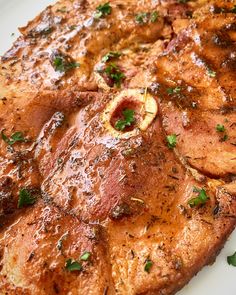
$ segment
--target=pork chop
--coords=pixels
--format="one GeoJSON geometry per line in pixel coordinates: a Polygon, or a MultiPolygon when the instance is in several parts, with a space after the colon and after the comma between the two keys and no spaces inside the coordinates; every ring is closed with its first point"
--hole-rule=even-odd
{"type": "Polygon", "coordinates": [[[0,294],[51,294],[107,294],[153,294],[166,295],[175,294],[205,265],[212,263],[233,230],[236,222],[235,143],[235,74],[234,70],[235,52],[235,17],[232,4],[226,1],[213,2],[205,5],[205,1],[184,3],[165,1],[157,5],[152,1],[113,1],[106,3],[99,1],[67,1],[63,0],[48,8],[22,30],[22,36],[2,58],[0,79],[2,138],[1,144],[0,207],[1,230],[0,235],[0,294]]]}
{"type": "Polygon", "coordinates": [[[168,134],[178,134],[177,150],[181,157],[191,166],[208,175],[216,177],[225,177],[236,172],[235,144],[236,140],[236,117],[235,82],[236,78],[235,71],[236,52],[235,25],[236,19],[235,14],[226,12],[218,14],[213,11],[209,19],[209,14],[202,13],[200,21],[193,22],[188,29],[181,32],[176,39],[172,41],[166,53],[157,60],[158,81],[161,85],[161,108],[164,128],[168,134]]]}

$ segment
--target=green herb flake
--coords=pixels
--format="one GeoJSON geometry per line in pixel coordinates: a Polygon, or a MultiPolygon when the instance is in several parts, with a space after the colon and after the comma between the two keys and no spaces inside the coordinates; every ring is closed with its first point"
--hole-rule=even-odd
{"type": "Polygon", "coordinates": [[[151,13],[150,18],[151,23],[155,23],[158,19],[159,17],[159,13],[156,11],[155,11],[151,13]]]}
{"type": "Polygon", "coordinates": [[[208,76],[212,78],[216,77],[216,72],[210,69],[208,69],[207,72],[208,76]]]}
{"type": "Polygon", "coordinates": [[[198,193],[198,196],[189,200],[188,203],[188,204],[191,208],[195,207],[199,205],[203,205],[207,202],[209,198],[206,193],[205,189],[201,189],[194,187],[193,190],[194,192],[198,193]]]}
{"type": "Polygon", "coordinates": [[[72,261],[72,259],[68,259],[66,262],[66,266],[65,266],[67,270],[71,272],[76,271],[81,271],[82,269],[82,265],[77,261],[72,261]]]}
{"type": "Polygon", "coordinates": [[[233,266],[236,267],[236,252],[232,255],[227,257],[227,260],[228,264],[233,266]]]}
{"type": "Polygon", "coordinates": [[[96,9],[96,11],[94,15],[94,18],[97,19],[104,17],[111,14],[112,9],[110,5],[110,2],[107,2],[107,3],[99,5],[96,9]]]}
{"type": "Polygon", "coordinates": [[[83,253],[80,258],[82,261],[88,261],[89,260],[91,256],[91,252],[87,252],[87,251],[83,253]]]}
{"type": "Polygon", "coordinates": [[[219,132],[225,132],[225,128],[224,125],[220,124],[217,124],[216,127],[216,131],[219,132]]]}
{"type": "Polygon", "coordinates": [[[171,149],[175,148],[177,143],[177,136],[176,134],[172,134],[170,135],[169,135],[166,137],[168,148],[171,149]]]}
{"type": "Polygon", "coordinates": [[[229,138],[227,134],[223,134],[225,135],[219,140],[222,142],[224,142],[228,140],[229,138]]]}
{"type": "Polygon", "coordinates": [[[67,72],[68,71],[72,69],[74,69],[80,66],[80,64],[76,62],[67,62],[64,58],[60,56],[56,56],[53,61],[53,66],[55,70],[56,71],[57,71],[61,73],[67,72]]]}
{"type": "Polygon", "coordinates": [[[231,10],[232,13],[236,13],[236,5],[234,5],[234,6],[231,10]]]}
{"type": "Polygon", "coordinates": [[[118,66],[113,63],[112,62],[109,66],[108,65],[104,71],[107,75],[114,83],[117,87],[120,87],[121,83],[121,82],[125,77],[124,73],[123,73],[119,70],[118,66]]]}
{"type": "Polygon", "coordinates": [[[143,24],[148,22],[148,14],[149,13],[143,12],[140,13],[135,16],[135,21],[139,24],[143,24]]]}
{"type": "Polygon", "coordinates": [[[24,137],[22,132],[16,132],[11,135],[10,138],[5,135],[3,130],[2,132],[1,130],[1,136],[4,141],[8,144],[10,145],[14,145],[17,142],[27,142],[27,141],[24,137]]]}
{"type": "Polygon", "coordinates": [[[105,62],[109,61],[114,58],[118,58],[122,55],[121,54],[120,52],[111,51],[109,52],[104,56],[103,55],[102,62],[106,63],[105,62]]]}
{"type": "Polygon", "coordinates": [[[135,114],[134,110],[130,109],[125,109],[122,113],[124,117],[124,119],[121,119],[116,122],[115,127],[118,130],[122,131],[127,127],[131,126],[135,121],[134,114],[135,114]]]}
{"type": "Polygon", "coordinates": [[[159,16],[159,13],[156,11],[152,12],[141,12],[136,15],[135,14],[135,19],[136,23],[140,24],[141,25],[149,23],[154,23],[158,20],[159,16]]]}
{"type": "Polygon", "coordinates": [[[67,11],[66,7],[65,6],[61,8],[56,10],[56,12],[66,13],[67,11]]]}
{"type": "Polygon", "coordinates": [[[167,88],[167,90],[166,90],[169,95],[178,94],[181,92],[181,87],[179,86],[172,88],[167,88]]]}
{"type": "Polygon", "coordinates": [[[78,27],[76,25],[72,25],[68,28],[72,31],[74,30],[78,27]]]}
{"type": "Polygon", "coordinates": [[[148,258],[145,262],[144,270],[148,273],[150,273],[150,271],[153,265],[153,262],[148,258]]]}
{"type": "Polygon", "coordinates": [[[36,202],[36,198],[32,196],[30,192],[26,189],[24,188],[20,190],[19,195],[18,204],[18,208],[20,208],[24,207],[28,205],[32,205],[36,202]]]}

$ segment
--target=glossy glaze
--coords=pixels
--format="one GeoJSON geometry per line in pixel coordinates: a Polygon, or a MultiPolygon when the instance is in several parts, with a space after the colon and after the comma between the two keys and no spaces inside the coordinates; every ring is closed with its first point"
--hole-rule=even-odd
{"type": "Polygon", "coordinates": [[[47,8],[43,13],[21,30],[23,35],[2,58],[0,79],[1,113],[0,119],[6,135],[10,136],[14,131],[22,131],[27,141],[9,146],[1,139],[0,209],[2,229],[0,234],[1,256],[0,294],[71,294],[155,294],[164,295],[173,294],[180,289],[205,265],[212,262],[235,226],[236,203],[235,166],[235,81],[234,62],[235,40],[235,16],[230,12],[234,2],[214,1],[208,5],[203,1],[180,4],[173,1],[117,1],[111,1],[112,14],[98,20],[94,19],[94,13],[100,1],[59,1],[55,6],[47,8]],[[122,131],[115,129],[112,117],[120,114],[121,94],[129,103],[129,109],[136,100],[136,115],[133,125],[122,131]],[[104,74],[104,70],[111,62],[102,62],[102,57],[110,51],[119,51],[121,55],[112,61],[125,76],[117,88],[104,74]],[[26,188],[38,198],[35,204],[27,208],[17,209],[20,188],[26,188]],[[81,65],[64,72],[55,70],[55,54],[81,65]],[[197,195],[193,187],[205,190],[208,197],[206,204],[191,208],[188,201],[197,195]],[[157,21],[140,24],[134,19],[139,12],[160,12],[157,21]],[[66,267],[68,259],[79,261],[84,268],[80,271],[70,272],[66,267]],[[172,149],[168,145],[166,136],[176,133],[177,137],[176,147],[172,149]],[[216,124],[224,124],[228,137],[225,141],[221,140],[225,133],[216,132],[216,124]],[[80,261],[83,252],[92,253],[88,261],[80,261]],[[146,260],[153,261],[149,274],[145,269],[146,260]],[[219,7],[223,7],[225,11],[219,13],[219,7]]]}

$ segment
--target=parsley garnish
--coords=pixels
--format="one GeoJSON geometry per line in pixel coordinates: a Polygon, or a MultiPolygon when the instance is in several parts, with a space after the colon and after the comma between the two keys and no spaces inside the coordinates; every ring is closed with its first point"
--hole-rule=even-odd
{"type": "Polygon", "coordinates": [[[214,78],[216,76],[216,72],[210,69],[208,69],[207,72],[208,76],[212,78],[214,78]]]}
{"type": "Polygon", "coordinates": [[[27,142],[27,141],[24,137],[22,132],[16,132],[11,135],[10,138],[5,135],[3,130],[1,133],[2,138],[7,144],[12,145],[16,143],[17,142],[27,142]]]}
{"type": "Polygon", "coordinates": [[[228,135],[226,133],[226,129],[224,125],[222,124],[217,124],[216,127],[216,131],[220,133],[223,133],[224,132],[223,136],[220,138],[220,142],[224,142],[224,141],[228,140],[228,135]]]}
{"type": "Polygon", "coordinates": [[[76,62],[72,61],[68,61],[62,56],[56,56],[53,61],[53,66],[56,72],[57,71],[58,71],[62,73],[69,71],[69,70],[74,69],[80,66],[80,64],[76,62]]]}
{"type": "Polygon", "coordinates": [[[113,63],[110,64],[110,65],[106,67],[104,71],[107,75],[110,79],[111,78],[114,83],[117,87],[120,87],[121,83],[121,82],[125,77],[124,73],[123,73],[119,70],[118,66],[113,63]]]}
{"type": "Polygon", "coordinates": [[[89,260],[90,256],[91,258],[91,253],[86,251],[86,252],[83,253],[80,258],[82,261],[85,261],[89,260]]]}
{"type": "Polygon", "coordinates": [[[135,21],[139,24],[143,24],[148,22],[148,14],[149,13],[143,12],[140,13],[135,16],[135,21]]]}
{"type": "Polygon", "coordinates": [[[177,135],[175,134],[170,134],[172,135],[168,135],[166,138],[168,144],[168,148],[173,149],[175,146],[176,148],[177,140],[177,135]]]}
{"type": "Polygon", "coordinates": [[[56,12],[60,12],[63,13],[67,12],[66,7],[67,6],[65,6],[61,8],[56,10],[56,12]]]}
{"type": "Polygon", "coordinates": [[[234,5],[234,6],[231,10],[232,13],[236,13],[236,5],[234,5]]]}
{"type": "Polygon", "coordinates": [[[219,132],[224,132],[225,130],[225,129],[224,125],[220,124],[217,124],[216,127],[216,131],[219,132]]]}
{"type": "Polygon", "coordinates": [[[194,192],[198,193],[198,196],[189,200],[188,203],[188,205],[192,208],[196,206],[205,204],[209,198],[207,195],[205,190],[204,189],[200,189],[195,187],[193,189],[194,192]]]}
{"type": "Polygon", "coordinates": [[[232,255],[227,257],[227,260],[228,264],[233,266],[236,267],[236,252],[232,255]]]}
{"type": "Polygon", "coordinates": [[[121,53],[119,52],[112,51],[108,52],[104,57],[103,55],[102,62],[104,62],[104,63],[114,58],[117,58],[121,56],[121,53]]]}
{"type": "Polygon", "coordinates": [[[134,114],[135,113],[134,110],[130,109],[125,109],[122,113],[124,117],[124,119],[121,119],[116,122],[115,127],[118,130],[122,131],[127,127],[131,126],[134,122],[135,121],[134,114]]]}
{"type": "Polygon", "coordinates": [[[222,142],[227,141],[229,137],[228,136],[227,134],[223,134],[225,135],[219,140],[222,142]]]}
{"type": "Polygon", "coordinates": [[[150,20],[152,23],[156,22],[158,20],[159,14],[157,11],[155,11],[151,13],[150,20]]]}
{"type": "Polygon", "coordinates": [[[153,265],[153,262],[148,258],[145,262],[144,270],[148,273],[150,273],[150,271],[153,265]]]}
{"type": "Polygon", "coordinates": [[[102,17],[104,17],[111,14],[111,11],[112,9],[110,5],[110,2],[107,2],[107,3],[99,5],[100,6],[96,7],[96,11],[94,15],[94,18],[98,19],[102,17]]]}
{"type": "Polygon", "coordinates": [[[146,12],[141,12],[135,16],[135,19],[136,23],[141,24],[145,24],[149,22],[153,23],[157,21],[159,16],[159,13],[156,11],[150,13],[146,12]]]}
{"type": "Polygon", "coordinates": [[[77,26],[76,25],[72,25],[68,28],[72,31],[75,30],[77,26]]]}
{"type": "Polygon", "coordinates": [[[82,269],[82,265],[77,261],[72,261],[72,259],[68,259],[66,262],[66,266],[65,266],[67,270],[71,272],[74,271],[81,271],[82,269]]]}
{"type": "Polygon", "coordinates": [[[172,88],[167,88],[167,90],[166,90],[169,95],[176,94],[180,93],[181,89],[181,87],[179,86],[172,88]]]}
{"type": "Polygon", "coordinates": [[[25,206],[34,204],[36,202],[36,198],[32,196],[30,192],[26,189],[24,188],[20,190],[19,195],[18,204],[18,208],[21,208],[25,206]]]}

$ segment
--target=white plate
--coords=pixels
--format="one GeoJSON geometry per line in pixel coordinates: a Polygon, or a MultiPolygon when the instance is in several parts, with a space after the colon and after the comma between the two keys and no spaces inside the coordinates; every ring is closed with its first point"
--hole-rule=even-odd
{"type": "MultiPolygon", "coordinates": [[[[236,231],[234,233],[218,257],[214,265],[205,267],[196,277],[192,279],[190,283],[182,290],[177,294],[180,295],[236,295],[236,268],[228,265],[226,259],[227,255],[233,254],[236,249],[236,231]]],[[[18,35],[17,31],[17,27],[24,25],[41,11],[49,4],[53,3],[56,1],[44,0],[0,0],[0,55],[2,55],[5,51],[11,47],[11,45],[18,35]]]]}

